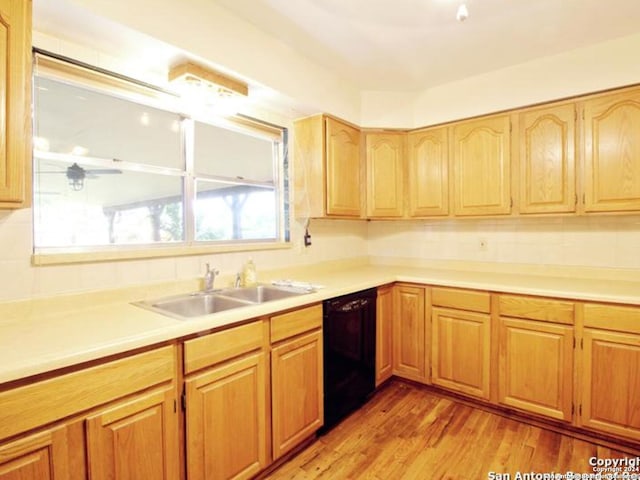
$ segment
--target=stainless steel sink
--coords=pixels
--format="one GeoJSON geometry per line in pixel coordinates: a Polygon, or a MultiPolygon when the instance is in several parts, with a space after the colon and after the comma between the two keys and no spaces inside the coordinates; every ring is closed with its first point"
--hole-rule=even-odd
{"type": "Polygon", "coordinates": [[[260,303],[287,298],[294,296],[302,295],[310,292],[306,290],[284,287],[278,287],[267,285],[258,285],[253,287],[245,287],[232,289],[222,290],[219,295],[223,296],[248,301],[254,303],[260,303]]]}
{"type": "Polygon", "coordinates": [[[268,285],[258,285],[253,287],[235,288],[225,289],[209,293],[199,292],[160,298],[153,300],[136,302],[132,304],[183,320],[189,318],[211,314],[233,309],[305,294],[311,291],[288,287],[279,287],[268,285]]]}
{"type": "Polygon", "coordinates": [[[181,318],[187,318],[205,315],[219,312],[244,306],[251,305],[251,303],[236,299],[221,296],[216,293],[201,293],[196,294],[190,294],[167,297],[152,301],[135,302],[135,305],[141,306],[149,309],[181,318]]]}

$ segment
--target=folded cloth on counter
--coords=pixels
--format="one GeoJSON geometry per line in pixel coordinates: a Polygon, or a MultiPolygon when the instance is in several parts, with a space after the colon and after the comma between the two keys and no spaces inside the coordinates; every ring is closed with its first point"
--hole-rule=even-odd
{"type": "Polygon", "coordinates": [[[309,282],[294,281],[289,279],[281,279],[279,280],[274,280],[270,283],[275,286],[286,287],[298,289],[306,291],[311,291],[323,288],[325,287],[323,285],[313,284],[309,282]]]}

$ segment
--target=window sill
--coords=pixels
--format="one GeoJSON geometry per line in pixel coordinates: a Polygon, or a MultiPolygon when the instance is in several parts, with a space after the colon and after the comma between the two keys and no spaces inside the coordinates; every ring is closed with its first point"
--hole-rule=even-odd
{"type": "Polygon", "coordinates": [[[199,255],[251,251],[289,249],[293,246],[291,242],[278,242],[268,243],[255,242],[251,243],[190,246],[185,245],[177,246],[163,246],[153,247],[149,246],[133,247],[117,247],[111,250],[86,248],[75,251],[57,252],[42,252],[33,254],[31,260],[32,266],[39,266],[73,264],[136,260],[199,255]]]}

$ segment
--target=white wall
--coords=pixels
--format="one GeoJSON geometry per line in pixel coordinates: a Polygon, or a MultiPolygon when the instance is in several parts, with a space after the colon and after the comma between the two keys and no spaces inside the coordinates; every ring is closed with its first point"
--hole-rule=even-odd
{"type": "Polygon", "coordinates": [[[415,128],[553,100],[631,84],[640,83],[640,62],[636,61],[640,47],[640,33],[614,40],[509,67],[423,90],[414,94],[412,99],[404,97],[399,101],[397,92],[363,92],[361,125],[366,126],[386,126],[415,128]],[[412,105],[412,115],[407,114],[405,105],[412,105]],[[394,106],[402,107],[398,115],[394,106]],[[389,125],[380,123],[388,121],[389,125]]]}

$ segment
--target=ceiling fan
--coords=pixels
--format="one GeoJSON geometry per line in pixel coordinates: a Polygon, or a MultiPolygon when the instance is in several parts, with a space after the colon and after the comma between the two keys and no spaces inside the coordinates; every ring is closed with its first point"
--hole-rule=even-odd
{"type": "Polygon", "coordinates": [[[84,182],[86,178],[93,178],[99,175],[110,174],[122,174],[122,170],[116,169],[86,169],[78,165],[79,164],[75,162],[63,171],[41,171],[38,173],[55,174],[65,174],[68,180],[68,184],[74,191],[78,191],[82,190],[84,186],[84,182]]]}

